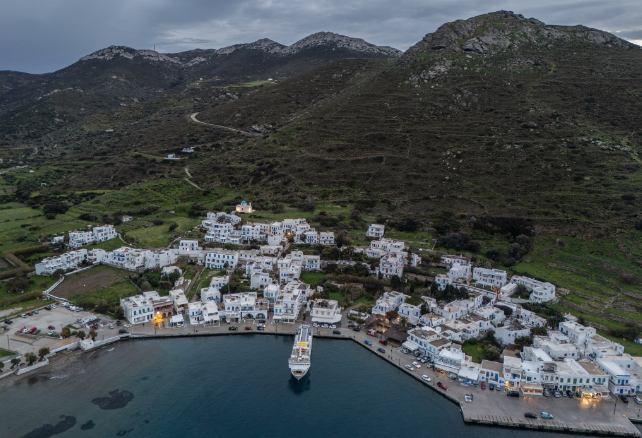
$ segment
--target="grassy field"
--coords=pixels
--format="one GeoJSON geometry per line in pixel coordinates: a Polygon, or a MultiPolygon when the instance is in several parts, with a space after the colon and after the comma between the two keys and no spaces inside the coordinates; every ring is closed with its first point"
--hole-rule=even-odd
{"type": "Polygon", "coordinates": [[[273,81],[263,80],[261,81],[255,81],[233,85],[229,86],[229,88],[247,88],[258,87],[269,86],[274,84],[273,81]]]}
{"type": "Polygon", "coordinates": [[[15,354],[11,352],[3,349],[0,349],[0,357],[14,356],[13,355],[15,354]]]}
{"type": "Polygon", "coordinates": [[[475,345],[467,344],[463,345],[462,349],[465,354],[472,357],[473,362],[477,363],[481,363],[485,359],[486,359],[483,348],[483,344],[479,343],[475,345]]]}
{"type": "Polygon", "coordinates": [[[316,286],[321,284],[326,279],[326,275],[321,272],[303,271],[300,277],[301,281],[310,285],[313,290],[316,286]]]}
{"type": "Polygon", "coordinates": [[[100,304],[104,302],[111,305],[118,305],[121,298],[134,295],[138,293],[138,289],[128,280],[124,280],[116,284],[107,287],[76,295],[69,299],[72,303],[91,302],[95,304],[100,304]]]}

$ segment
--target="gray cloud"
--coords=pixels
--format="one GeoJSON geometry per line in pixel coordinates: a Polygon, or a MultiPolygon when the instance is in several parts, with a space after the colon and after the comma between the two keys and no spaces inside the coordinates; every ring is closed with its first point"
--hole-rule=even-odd
{"type": "Polygon", "coordinates": [[[608,31],[631,40],[642,40],[642,11],[637,0],[621,0],[617,2],[605,2],[600,0],[492,0],[481,2],[470,0],[451,0],[447,2],[432,0],[319,0],[312,1],[268,0],[104,0],[95,3],[84,0],[32,0],[27,2],[4,2],[0,19],[0,70],[14,70],[41,73],[65,67],[87,54],[110,45],[123,45],[141,49],[156,47],[158,51],[170,53],[197,48],[215,48],[267,38],[289,45],[314,32],[329,31],[361,38],[378,45],[388,45],[404,50],[444,23],[503,9],[539,19],[548,24],[572,25],[579,24],[608,31]]]}

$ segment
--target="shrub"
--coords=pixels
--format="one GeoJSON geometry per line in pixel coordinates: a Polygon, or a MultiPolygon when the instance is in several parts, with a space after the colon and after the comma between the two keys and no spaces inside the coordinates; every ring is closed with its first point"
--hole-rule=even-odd
{"type": "Polygon", "coordinates": [[[314,203],[308,202],[299,202],[297,206],[298,210],[306,212],[308,211],[312,211],[313,212],[315,210],[316,206],[314,203]]]}

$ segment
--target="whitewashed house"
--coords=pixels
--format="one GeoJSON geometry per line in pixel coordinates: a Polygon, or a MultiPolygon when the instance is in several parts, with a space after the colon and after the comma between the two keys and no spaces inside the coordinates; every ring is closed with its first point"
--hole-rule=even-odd
{"type": "Polygon", "coordinates": [[[320,256],[318,255],[305,255],[303,258],[303,264],[302,268],[305,270],[320,270],[320,256]]]}
{"type": "Polygon", "coordinates": [[[213,277],[210,282],[210,288],[213,287],[218,288],[219,290],[225,285],[229,283],[229,279],[230,279],[228,275],[224,275],[226,276],[213,277]]]}
{"type": "Polygon", "coordinates": [[[181,240],[179,244],[179,254],[182,255],[190,255],[202,250],[202,248],[198,246],[198,241],[196,240],[181,240]]]}
{"type": "Polygon", "coordinates": [[[399,306],[398,311],[399,317],[405,317],[409,323],[416,326],[418,322],[421,315],[421,307],[416,305],[409,304],[404,302],[399,306]]]}
{"type": "Polygon", "coordinates": [[[303,234],[305,243],[307,244],[314,245],[319,243],[319,233],[315,230],[310,229],[310,230],[305,231],[303,234]]]}
{"type": "Polygon", "coordinates": [[[202,305],[202,312],[201,316],[203,324],[208,324],[214,323],[220,321],[220,314],[217,303],[213,302],[204,302],[202,305]]]}
{"type": "Polygon", "coordinates": [[[465,264],[469,263],[469,261],[465,256],[461,255],[445,255],[441,256],[441,262],[451,267],[454,263],[465,264]]]}
{"type": "Polygon", "coordinates": [[[221,294],[219,288],[215,287],[208,287],[206,288],[201,288],[201,300],[204,304],[205,303],[209,301],[218,302],[216,303],[220,302],[221,298],[221,294]]]}
{"type": "Polygon", "coordinates": [[[405,301],[409,296],[397,291],[393,291],[391,292],[384,292],[381,298],[377,300],[375,305],[372,310],[372,315],[384,315],[388,312],[398,309],[401,304],[405,302],[405,301]]]}
{"type": "Polygon", "coordinates": [[[456,262],[452,264],[452,265],[449,271],[448,276],[455,280],[469,280],[471,277],[472,263],[469,262],[465,263],[456,262]]]}
{"type": "Polygon", "coordinates": [[[78,249],[80,250],[70,251],[55,257],[48,257],[41,260],[41,262],[35,265],[35,269],[36,275],[40,275],[47,276],[52,274],[56,271],[60,269],[64,271],[76,268],[79,264],[88,259],[88,251],[85,249],[78,249]]]}
{"type": "Polygon", "coordinates": [[[140,324],[153,321],[154,316],[154,311],[153,298],[159,298],[158,292],[154,291],[148,291],[141,294],[120,299],[120,305],[123,309],[125,317],[131,325],[140,324]]]}
{"type": "Polygon", "coordinates": [[[202,313],[202,309],[203,305],[200,301],[196,301],[188,304],[188,314],[191,325],[197,325],[203,323],[202,313]]]}
{"type": "Polygon", "coordinates": [[[256,292],[244,292],[242,293],[228,294],[223,296],[225,310],[227,321],[238,320],[247,317],[253,317],[253,318],[265,316],[265,311],[259,309],[257,294],[256,292]]]}
{"type": "Polygon", "coordinates": [[[330,246],[335,244],[335,237],[333,232],[320,232],[319,235],[319,243],[322,245],[326,246],[330,245],[330,246]]]}
{"type": "Polygon", "coordinates": [[[238,261],[238,252],[229,250],[221,249],[214,249],[207,253],[205,257],[205,267],[212,269],[232,269],[236,268],[238,261]]]}
{"type": "Polygon", "coordinates": [[[378,276],[380,273],[383,279],[389,279],[395,275],[401,278],[403,274],[403,261],[397,257],[389,256],[385,256],[381,258],[379,266],[376,268],[375,272],[378,276]]]}
{"type": "Polygon", "coordinates": [[[385,225],[375,224],[371,224],[368,229],[365,235],[369,237],[380,238],[384,236],[385,229],[385,225]]]}
{"type": "Polygon", "coordinates": [[[435,276],[435,282],[436,282],[439,289],[441,290],[445,289],[447,285],[452,284],[452,279],[449,275],[445,274],[439,274],[435,276]]]}
{"type": "Polygon", "coordinates": [[[507,284],[507,275],[506,271],[495,269],[477,268],[473,268],[473,280],[476,280],[476,286],[484,285],[483,286],[495,287],[499,289],[507,284]]]}
{"type": "Polygon", "coordinates": [[[261,290],[268,285],[272,283],[272,281],[269,274],[265,272],[257,272],[252,275],[250,281],[250,289],[257,289],[261,290]]]}

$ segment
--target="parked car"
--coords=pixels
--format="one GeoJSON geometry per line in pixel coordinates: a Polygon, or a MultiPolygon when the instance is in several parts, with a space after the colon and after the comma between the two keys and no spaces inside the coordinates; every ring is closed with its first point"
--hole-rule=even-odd
{"type": "Polygon", "coordinates": [[[559,391],[555,391],[554,390],[553,395],[555,398],[560,398],[561,396],[559,391]]]}
{"type": "Polygon", "coordinates": [[[324,324],[323,323],[322,328],[329,328],[328,324],[324,324]]]}
{"type": "Polygon", "coordinates": [[[574,396],[571,390],[567,390],[566,393],[569,399],[570,398],[574,398],[574,396]]]}
{"type": "Polygon", "coordinates": [[[51,309],[56,309],[57,307],[54,303],[52,306],[51,304],[51,309]]]}
{"type": "Polygon", "coordinates": [[[565,391],[560,391],[561,396],[563,397],[567,397],[567,395],[565,391]]]}
{"type": "Polygon", "coordinates": [[[329,328],[334,329],[338,328],[337,327],[335,324],[331,324],[329,327],[329,328]]]}
{"type": "Polygon", "coordinates": [[[264,324],[266,323],[266,320],[262,319],[261,319],[257,322],[264,324]]]}
{"type": "Polygon", "coordinates": [[[378,348],[377,351],[383,354],[385,354],[386,350],[385,352],[385,349],[381,348],[378,348]]]}
{"type": "Polygon", "coordinates": [[[333,330],[333,334],[338,335],[339,335],[342,333],[338,330],[333,330]]]}
{"type": "Polygon", "coordinates": [[[99,329],[98,325],[94,325],[91,327],[95,330],[98,330],[99,329]]]}
{"type": "Polygon", "coordinates": [[[547,389],[544,389],[543,393],[544,397],[550,397],[551,394],[550,393],[547,389]]]}
{"type": "Polygon", "coordinates": [[[414,371],[414,367],[413,369],[410,365],[406,365],[406,369],[408,369],[410,371],[414,371]]]}
{"type": "Polygon", "coordinates": [[[536,414],[528,412],[524,414],[526,418],[536,419],[538,418],[536,414]]]}
{"type": "Polygon", "coordinates": [[[620,399],[626,404],[629,404],[629,398],[624,395],[620,395],[620,399]]]}
{"type": "Polygon", "coordinates": [[[355,327],[354,329],[353,327],[353,331],[358,332],[360,332],[360,328],[359,327],[355,327]]]}
{"type": "Polygon", "coordinates": [[[251,327],[247,326],[245,328],[246,331],[250,331],[253,329],[251,327]]]}
{"type": "Polygon", "coordinates": [[[116,320],[116,324],[117,326],[121,326],[121,322],[119,319],[117,322],[116,320]]]}
{"type": "Polygon", "coordinates": [[[55,330],[55,327],[51,325],[47,327],[49,328],[47,329],[51,330],[55,330]]]}
{"type": "Polygon", "coordinates": [[[132,327],[132,324],[125,324],[124,328],[125,327],[126,328],[132,327]]]}
{"type": "Polygon", "coordinates": [[[30,334],[34,334],[37,330],[37,329],[38,328],[34,327],[32,328],[28,331],[30,334]]]}
{"type": "Polygon", "coordinates": [[[495,385],[494,383],[490,383],[489,386],[489,390],[491,390],[491,391],[495,389],[495,385]]]}
{"type": "Polygon", "coordinates": [[[501,385],[497,384],[495,388],[497,392],[498,391],[502,391],[503,387],[501,385]]]}
{"type": "Polygon", "coordinates": [[[230,331],[237,331],[238,329],[239,328],[235,326],[231,326],[227,329],[230,331]]]}
{"type": "Polygon", "coordinates": [[[33,313],[35,314],[39,314],[39,311],[38,310],[34,310],[33,313]]]}
{"type": "Polygon", "coordinates": [[[422,379],[427,382],[431,382],[431,378],[426,375],[422,375],[422,379]]]}
{"type": "Polygon", "coordinates": [[[56,334],[55,330],[50,330],[52,331],[48,332],[48,335],[51,336],[55,336],[56,334]]]}
{"type": "Polygon", "coordinates": [[[448,388],[447,386],[440,382],[439,383],[438,381],[437,386],[440,388],[444,390],[447,390],[448,388]]]}
{"type": "Polygon", "coordinates": [[[507,396],[514,397],[519,397],[519,391],[512,390],[507,392],[507,396]]]}
{"type": "Polygon", "coordinates": [[[554,419],[553,415],[550,414],[546,412],[541,412],[541,418],[548,419],[554,419]]]}
{"type": "Polygon", "coordinates": [[[421,366],[418,362],[413,362],[413,366],[418,369],[422,367],[421,366]]]}
{"type": "Polygon", "coordinates": [[[427,359],[425,358],[421,358],[420,361],[422,363],[426,363],[427,361],[427,359]]]}
{"type": "Polygon", "coordinates": [[[127,333],[127,329],[121,328],[120,330],[119,328],[119,333],[122,334],[127,333]]]}
{"type": "Polygon", "coordinates": [[[379,343],[384,345],[388,345],[388,342],[385,340],[379,340],[379,343]]]}
{"type": "Polygon", "coordinates": [[[481,382],[481,386],[480,384],[482,390],[485,390],[486,388],[485,382],[481,382]]]}
{"type": "Polygon", "coordinates": [[[313,327],[319,327],[319,324],[315,322],[314,324],[313,322],[313,327]]]}
{"type": "Polygon", "coordinates": [[[108,326],[111,330],[112,329],[114,328],[113,324],[109,324],[108,326]]]}
{"type": "Polygon", "coordinates": [[[33,316],[33,313],[32,312],[28,312],[27,315],[28,316],[33,316]]]}
{"type": "Polygon", "coordinates": [[[264,329],[266,328],[262,325],[258,325],[257,328],[257,330],[262,331],[266,330],[264,329]]]}
{"type": "Polygon", "coordinates": [[[633,398],[635,403],[638,404],[642,404],[642,399],[639,398],[641,397],[636,396],[633,398]]]}
{"type": "Polygon", "coordinates": [[[20,317],[23,318],[27,318],[27,315],[25,314],[21,314],[20,317]]]}
{"type": "Polygon", "coordinates": [[[52,307],[51,306],[47,306],[43,309],[50,311],[52,310],[52,307]]]}
{"type": "Polygon", "coordinates": [[[367,345],[372,346],[372,342],[371,341],[366,339],[365,341],[364,339],[364,343],[367,345]]]}
{"type": "Polygon", "coordinates": [[[38,334],[42,331],[39,329],[38,329],[34,332],[34,334],[38,334]]]}
{"type": "Polygon", "coordinates": [[[7,324],[12,324],[13,322],[12,320],[8,319],[7,319],[3,322],[7,324]]]}

